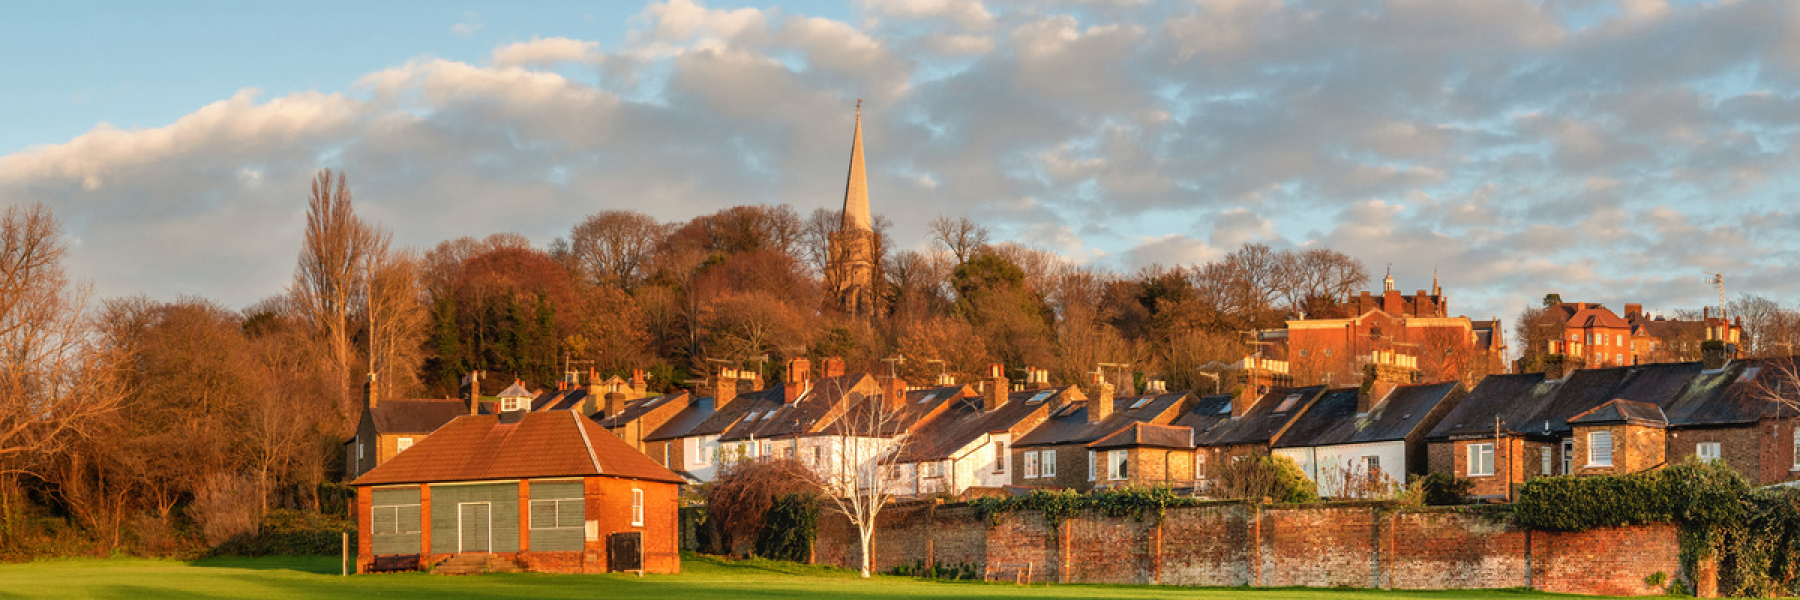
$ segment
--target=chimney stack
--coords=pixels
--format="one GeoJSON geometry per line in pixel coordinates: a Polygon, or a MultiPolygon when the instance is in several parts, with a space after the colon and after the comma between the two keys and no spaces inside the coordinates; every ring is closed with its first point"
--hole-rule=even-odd
{"type": "MultiPolygon", "coordinates": [[[[810,386],[811,365],[810,360],[802,357],[788,360],[784,381],[785,403],[792,403],[798,400],[810,386]]],[[[715,410],[721,405],[715,404],[715,410]]]]}
{"type": "Polygon", "coordinates": [[[1114,385],[1106,381],[1102,375],[1095,373],[1094,378],[1097,389],[1095,397],[1089,400],[1087,415],[1088,423],[1099,423],[1105,421],[1112,415],[1115,403],[1115,389],[1114,385]]]}
{"type": "MultiPolygon", "coordinates": [[[[646,372],[642,369],[633,369],[630,385],[633,394],[638,398],[648,397],[647,382],[646,372]]],[[[594,377],[590,373],[590,378],[594,377]]]]}
{"type": "Polygon", "coordinates": [[[738,393],[738,381],[741,375],[740,370],[729,368],[721,368],[714,381],[714,405],[715,411],[732,401],[738,393]]]}
{"type": "Polygon", "coordinates": [[[907,390],[906,382],[900,378],[890,378],[882,380],[884,410],[890,412],[896,412],[903,409],[907,402],[906,394],[907,390]]]}
{"type": "Polygon", "coordinates": [[[1167,393],[1166,382],[1159,379],[1151,379],[1146,381],[1144,394],[1149,395],[1161,395],[1167,393]]]}
{"type": "Polygon", "coordinates": [[[1365,366],[1363,386],[1358,396],[1357,414],[1368,414],[1376,404],[1382,401],[1396,388],[1401,385],[1416,383],[1420,380],[1420,373],[1417,369],[1416,357],[1400,354],[1390,351],[1376,351],[1371,354],[1372,362],[1365,366]]]}
{"type": "Polygon", "coordinates": [[[1640,303],[1627,303],[1625,306],[1625,319],[1630,320],[1643,316],[1643,305],[1640,303]]]}
{"type": "Polygon", "coordinates": [[[984,392],[983,411],[990,411],[997,410],[1006,400],[1010,392],[1009,383],[1004,373],[1004,367],[999,364],[991,364],[988,370],[988,384],[984,392]]]}
{"type": "Polygon", "coordinates": [[[374,408],[378,401],[376,391],[376,387],[377,377],[376,373],[371,372],[367,383],[365,387],[365,410],[374,408]]]}
{"type": "Polygon", "coordinates": [[[610,392],[605,394],[606,412],[606,417],[615,417],[624,411],[627,400],[626,394],[619,392],[610,392]]]}
{"type": "Polygon", "coordinates": [[[842,377],[845,373],[845,363],[841,357],[829,357],[822,360],[822,378],[842,377]]]}
{"type": "Polygon", "coordinates": [[[601,402],[605,393],[594,369],[590,367],[586,397],[583,399],[582,411],[584,415],[593,415],[607,406],[601,402]]]}
{"type": "Polygon", "coordinates": [[[473,415],[478,413],[481,392],[480,381],[480,372],[477,370],[470,372],[466,379],[469,385],[469,389],[467,402],[469,414],[473,415]]]}

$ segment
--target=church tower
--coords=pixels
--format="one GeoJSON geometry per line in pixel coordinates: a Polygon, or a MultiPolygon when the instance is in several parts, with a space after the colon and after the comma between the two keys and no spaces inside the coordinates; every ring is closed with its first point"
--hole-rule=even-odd
{"type": "Polygon", "coordinates": [[[847,185],[844,200],[840,229],[830,236],[829,245],[828,286],[835,292],[840,308],[853,315],[867,315],[873,308],[873,287],[874,233],[872,229],[862,143],[860,99],[857,108],[847,185]]]}

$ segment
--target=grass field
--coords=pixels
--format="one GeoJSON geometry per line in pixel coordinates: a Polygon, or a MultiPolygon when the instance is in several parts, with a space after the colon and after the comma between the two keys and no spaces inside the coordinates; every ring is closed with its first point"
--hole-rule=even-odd
{"type": "Polygon", "coordinates": [[[879,576],[865,582],[851,572],[820,567],[758,561],[722,561],[702,557],[684,560],[684,574],[660,576],[503,574],[462,577],[437,576],[418,573],[339,577],[336,557],[217,559],[193,562],[129,559],[48,561],[0,566],[0,598],[116,598],[126,600],[225,598],[360,600],[366,598],[574,599],[609,598],[966,598],[1224,598],[1353,600],[1387,598],[1539,598],[1553,595],[1516,591],[1395,592],[1351,590],[1284,589],[1265,590],[1093,585],[1020,586],[969,582],[933,582],[904,577],[879,576]]]}

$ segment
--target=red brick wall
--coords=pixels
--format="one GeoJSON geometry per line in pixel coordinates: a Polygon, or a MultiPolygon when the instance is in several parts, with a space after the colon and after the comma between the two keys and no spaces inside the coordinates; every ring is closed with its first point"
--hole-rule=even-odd
{"type": "Polygon", "coordinates": [[[1261,567],[1258,585],[1268,587],[1298,586],[1317,587],[1376,587],[1379,583],[1376,561],[1378,552],[1376,508],[1279,508],[1263,510],[1259,532],[1261,567]]]}
{"type": "Polygon", "coordinates": [[[1533,532],[1531,541],[1533,585],[1538,589],[1551,592],[1609,595],[1639,595],[1660,594],[1663,590],[1645,585],[1646,577],[1660,571],[1672,577],[1678,572],[1679,548],[1677,527],[1672,524],[1655,524],[1585,531],[1577,533],[1533,532]]]}
{"type": "MultiPolygon", "coordinates": [[[[1090,511],[1066,521],[1053,532],[1036,511],[1002,514],[993,525],[968,507],[919,505],[891,512],[896,521],[876,533],[877,570],[931,560],[944,564],[973,563],[979,568],[1032,564],[1033,581],[1225,586],[1380,587],[1398,589],[1465,589],[1531,587],[1547,591],[1594,594],[1645,594],[1661,592],[1644,586],[1644,578],[1659,571],[1674,576],[1679,564],[1677,530],[1670,524],[1569,533],[1529,532],[1515,526],[1505,515],[1487,516],[1443,509],[1397,507],[1371,503],[1280,507],[1219,503],[1167,510],[1162,518],[1109,517],[1090,511]]],[[[841,516],[824,516],[815,556],[818,562],[855,567],[856,533],[841,516]]]]}

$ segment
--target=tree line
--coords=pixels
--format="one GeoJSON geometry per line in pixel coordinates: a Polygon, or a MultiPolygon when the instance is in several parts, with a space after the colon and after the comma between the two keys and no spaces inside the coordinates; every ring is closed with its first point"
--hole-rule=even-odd
{"type": "Polygon", "coordinates": [[[21,548],[53,534],[42,522],[69,523],[95,548],[208,545],[250,529],[276,507],[340,512],[343,450],[369,392],[380,398],[454,397],[469,371],[485,371],[488,382],[521,379],[536,388],[551,387],[569,371],[622,375],[643,367],[656,391],[688,386],[722,363],[775,376],[790,357],[842,356],[852,370],[888,371],[922,384],[944,373],[969,382],[997,362],[1016,375],[1028,367],[1047,369],[1058,382],[1079,382],[1100,363],[1128,364],[1140,377],[1157,376],[1172,389],[1211,389],[1202,373],[1255,351],[1251,332],[1281,327],[1288,318],[1349,316],[1340,301],[1370,283],[1366,265],[1346,253],[1324,248],[1282,250],[1251,243],[1201,264],[1150,267],[1128,274],[1070,262],[1049,251],[993,239],[991,229],[966,217],[942,217],[930,223],[925,248],[892,242],[890,221],[875,217],[876,307],[867,317],[844,315],[832,305],[829,237],[842,221],[837,211],[822,209],[803,215],[788,206],[737,206],[672,224],[635,211],[608,210],[586,217],[544,248],[512,233],[448,240],[422,250],[396,247],[388,230],[359,216],[345,176],[321,170],[306,194],[306,227],[291,283],[278,293],[241,309],[200,297],[99,299],[62,269],[69,251],[55,216],[43,206],[13,206],[0,213],[0,548],[21,548]]]}

